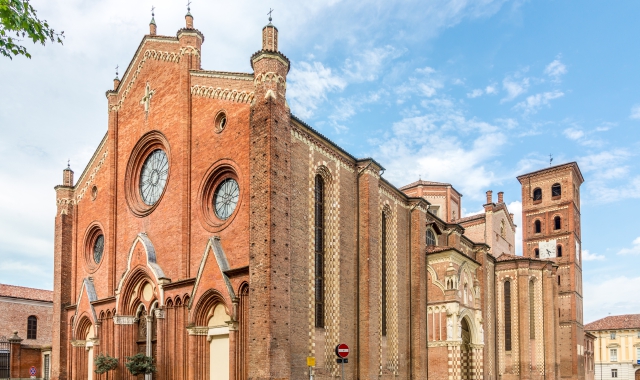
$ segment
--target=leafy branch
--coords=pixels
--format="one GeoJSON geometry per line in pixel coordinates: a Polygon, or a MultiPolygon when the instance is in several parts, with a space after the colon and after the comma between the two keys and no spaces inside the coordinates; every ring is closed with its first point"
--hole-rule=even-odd
{"type": "Polygon", "coordinates": [[[40,43],[43,45],[48,42],[63,44],[64,32],[57,32],[51,28],[46,20],[40,20],[37,16],[36,11],[27,0],[0,0],[0,54],[11,59],[14,56],[23,55],[31,59],[31,55],[22,44],[24,37],[31,39],[33,43],[40,43]]]}

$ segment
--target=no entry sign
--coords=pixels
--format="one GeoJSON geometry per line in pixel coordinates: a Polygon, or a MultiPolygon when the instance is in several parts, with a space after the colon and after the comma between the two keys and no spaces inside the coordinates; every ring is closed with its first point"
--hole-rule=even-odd
{"type": "Polygon", "coordinates": [[[347,344],[341,343],[336,346],[335,351],[336,355],[340,358],[346,358],[349,354],[349,348],[347,344]]]}

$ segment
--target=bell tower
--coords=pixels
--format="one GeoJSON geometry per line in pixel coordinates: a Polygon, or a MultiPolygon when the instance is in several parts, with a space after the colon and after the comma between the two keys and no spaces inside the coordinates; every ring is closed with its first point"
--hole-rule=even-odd
{"type": "Polygon", "coordinates": [[[557,345],[560,360],[559,367],[560,378],[566,379],[584,378],[583,313],[580,207],[580,187],[584,180],[577,163],[572,162],[547,168],[519,176],[522,189],[522,216],[523,256],[527,257],[554,261],[558,266],[558,312],[560,323],[557,345]]]}

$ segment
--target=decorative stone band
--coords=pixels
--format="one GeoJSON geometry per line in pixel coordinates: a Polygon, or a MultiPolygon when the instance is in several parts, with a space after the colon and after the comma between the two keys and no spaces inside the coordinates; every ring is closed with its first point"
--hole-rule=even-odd
{"type": "Polygon", "coordinates": [[[182,56],[186,54],[200,56],[200,52],[195,47],[189,46],[181,48],[180,52],[165,52],[153,50],[146,50],[135,71],[133,72],[131,80],[127,83],[126,87],[117,103],[111,107],[111,111],[118,111],[121,107],[136,80],[144,65],[148,59],[168,62],[179,63],[182,56]]]}
{"type": "Polygon", "coordinates": [[[256,86],[265,82],[274,82],[284,89],[286,89],[286,79],[276,73],[272,72],[266,72],[268,73],[260,74],[256,74],[254,81],[254,85],[256,85],[256,86]]]}
{"type": "Polygon", "coordinates": [[[155,317],[158,319],[164,319],[165,317],[165,310],[163,309],[156,309],[154,310],[155,314],[155,317]]]}
{"type": "Polygon", "coordinates": [[[206,326],[204,327],[189,327],[187,328],[188,332],[188,335],[203,336],[204,336],[208,335],[209,329],[210,328],[206,326]]]}
{"type": "Polygon", "coordinates": [[[137,318],[133,316],[123,316],[117,315],[113,318],[115,326],[116,325],[131,325],[135,323],[137,318]]]}
{"type": "Polygon", "coordinates": [[[254,97],[254,92],[239,91],[232,89],[226,89],[195,85],[191,87],[191,94],[196,96],[200,96],[209,98],[227,100],[240,103],[245,103],[250,104],[254,97]]]}
{"type": "Polygon", "coordinates": [[[265,58],[275,59],[280,62],[287,67],[288,72],[290,65],[289,59],[280,53],[271,52],[263,50],[255,53],[251,58],[252,69],[255,63],[265,58]]]}
{"type": "Polygon", "coordinates": [[[72,340],[71,343],[72,346],[75,347],[83,347],[83,349],[86,345],[86,340],[72,340]]]}
{"type": "Polygon", "coordinates": [[[77,202],[79,202],[83,197],[91,183],[94,181],[96,175],[105,161],[107,156],[108,156],[108,148],[103,154],[101,158],[98,162],[94,169],[92,170],[91,174],[82,187],[77,196],[77,202]]]}

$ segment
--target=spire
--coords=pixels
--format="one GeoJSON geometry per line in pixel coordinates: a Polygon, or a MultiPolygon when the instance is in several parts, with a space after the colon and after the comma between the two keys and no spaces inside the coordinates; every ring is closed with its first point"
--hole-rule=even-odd
{"type": "Polygon", "coordinates": [[[263,29],[262,50],[265,50],[277,52],[278,50],[278,31],[276,27],[272,23],[272,13],[274,10],[270,8],[270,10],[267,14],[269,15],[269,23],[263,29]]]}
{"type": "Polygon", "coordinates": [[[73,176],[74,172],[71,170],[70,165],[70,160],[68,160],[68,162],[67,169],[66,167],[63,171],[63,186],[73,186],[73,176]]]}
{"type": "Polygon", "coordinates": [[[118,70],[119,66],[117,65],[115,69],[116,69],[116,77],[114,79],[114,89],[115,91],[118,87],[120,83],[120,80],[118,74],[118,70]]]}
{"type": "Polygon", "coordinates": [[[154,14],[155,7],[153,5],[151,9],[152,17],[152,18],[149,25],[150,27],[150,35],[156,35],[157,30],[157,26],[155,21],[154,14]]]}
{"type": "Polygon", "coordinates": [[[193,17],[190,12],[190,7],[191,1],[188,1],[187,6],[187,14],[185,15],[186,23],[186,28],[189,29],[193,29],[193,17]]]}

